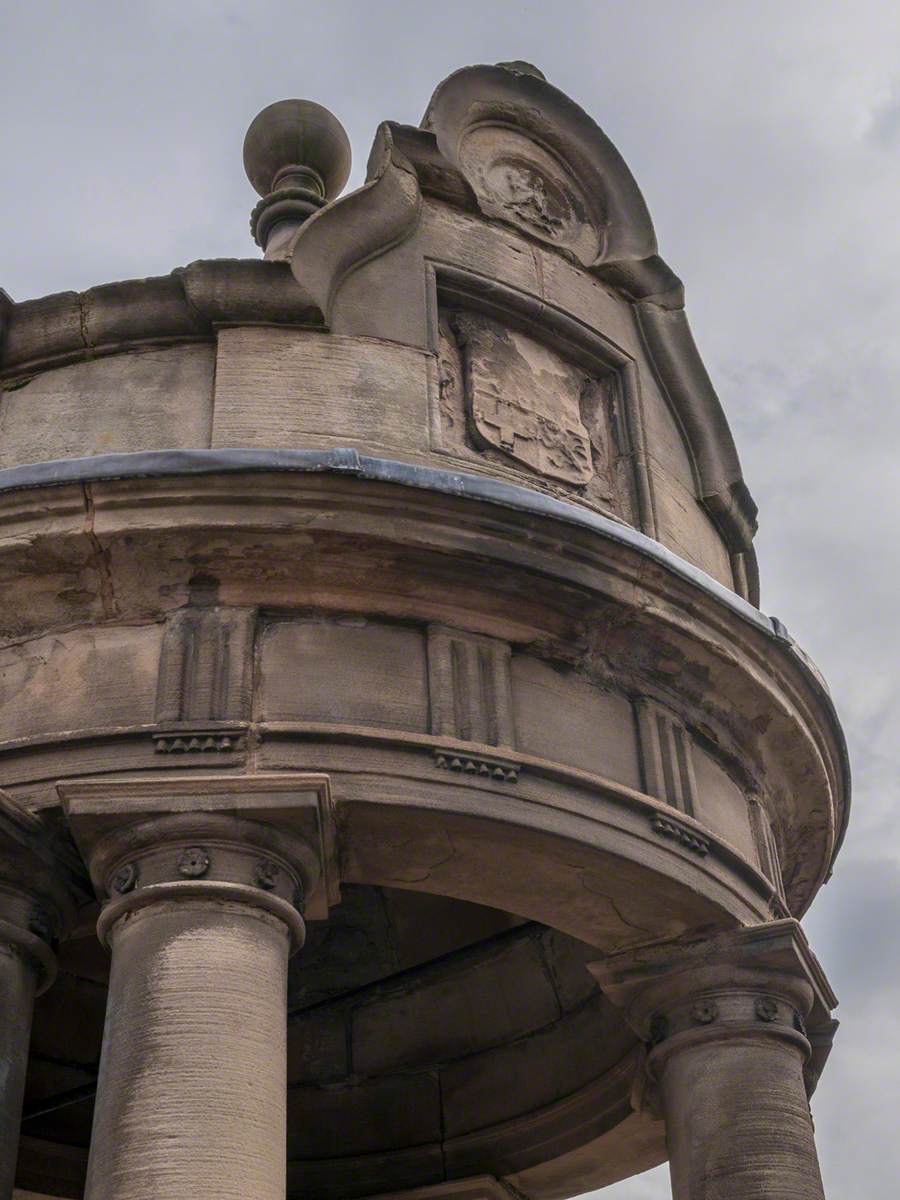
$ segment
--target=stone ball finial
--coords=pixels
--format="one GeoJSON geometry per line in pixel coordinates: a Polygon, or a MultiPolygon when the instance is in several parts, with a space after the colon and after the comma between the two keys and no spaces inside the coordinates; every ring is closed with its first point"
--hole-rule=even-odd
{"type": "Polygon", "coordinates": [[[254,118],[245,136],[243,154],[245,171],[253,187],[262,197],[251,215],[251,232],[267,258],[286,258],[288,243],[306,218],[340,193],[350,173],[352,147],[343,126],[329,110],[311,100],[289,99],[270,104],[254,118]]]}

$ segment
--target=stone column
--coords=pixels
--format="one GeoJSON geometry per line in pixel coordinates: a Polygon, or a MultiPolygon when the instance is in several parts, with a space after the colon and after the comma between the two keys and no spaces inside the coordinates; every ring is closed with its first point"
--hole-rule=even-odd
{"type": "Polygon", "coordinates": [[[0,1037],[0,1171],[0,1200],[9,1200],[13,1193],[34,1000],[37,993],[49,985],[55,973],[55,959],[45,940],[29,929],[28,899],[19,893],[0,897],[0,1037]]]}
{"type": "Polygon", "coordinates": [[[833,1033],[834,1024],[828,1014],[835,1001],[797,923],[789,920],[717,936],[703,942],[660,947],[615,956],[591,968],[608,997],[625,1008],[629,1021],[648,1044],[642,1100],[665,1119],[673,1200],[823,1200],[824,1194],[815,1147],[807,1090],[823,1064],[813,1058],[806,1021],[833,1033]]]}
{"type": "Polygon", "coordinates": [[[42,820],[0,792],[0,1013],[0,1200],[10,1200],[14,1187],[22,1108],[28,1062],[34,999],[51,985],[56,975],[55,943],[73,917],[75,904],[69,867],[58,860],[51,831],[42,820]]]}
{"type": "Polygon", "coordinates": [[[86,782],[61,786],[74,831],[89,858],[92,876],[103,903],[97,931],[113,956],[85,1198],[93,1200],[284,1200],[286,1169],[286,1037],[288,956],[302,944],[304,895],[321,891],[322,863],[318,821],[326,793],[308,776],[135,780],[117,785],[86,782]],[[114,789],[116,814],[110,812],[109,789],[114,789]]]}

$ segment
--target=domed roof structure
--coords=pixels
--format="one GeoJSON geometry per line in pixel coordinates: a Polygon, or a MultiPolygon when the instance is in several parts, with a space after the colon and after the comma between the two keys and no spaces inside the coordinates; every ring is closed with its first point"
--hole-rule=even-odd
{"type": "Polygon", "coordinates": [[[458,70],[436,89],[420,126],[379,125],[363,187],[344,195],[350,144],[335,117],[311,101],[281,100],[255,118],[243,148],[262,259],[197,261],[165,275],[0,306],[0,566],[6,601],[0,647],[0,821],[6,986],[17,1020],[5,1036],[13,1076],[0,1108],[0,1132],[19,1187],[52,1197],[275,1200],[287,1196],[556,1200],[600,1187],[670,1158],[676,1198],[822,1197],[806,1101],[830,1048],[835,1000],[797,922],[830,872],[845,826],[850,793],[844,741],[824,682],[781,624],[759,611],[755,512],[724,412],[689,332],[680,281],[662,259],[641,191],[597,123],[524,62],[458,70]]]}

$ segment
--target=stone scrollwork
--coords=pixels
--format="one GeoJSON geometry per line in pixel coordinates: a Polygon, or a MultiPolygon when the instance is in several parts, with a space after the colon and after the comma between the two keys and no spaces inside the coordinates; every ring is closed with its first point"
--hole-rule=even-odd
{"type": "Polygon", "coordinates": [[[186,878],[199,878],[205,876],[210,867],[210,857],[207,851],[200,847],[192,846],[184,849],[179,855],[177,861],[177,867],[179,874],[186,878]]]}
{"type": "Polygon", "coordinates": [[[409,238],[417,226],[421,210],[421,196],[414,170],[395,149],[390,126],[380,125],[370,158],[367,182],[362,187],[327,206],[315,219],[302,226],[291,250],[291,266],[297,280],[313,299],[327,322],[333,327],[335,300],[343,283],[357,267],[376,258],[409,238]]]}
{"type": "Polygon", "coordinates": [[[138,876],[137,866],[133,863],[126,863],[115,872],[110,883],[110,891],[122,895],[126,894],[135,888],[138,876]]]}
{"type": "Polygon", "coordinates": [[[691,1017],[696,1023],[701,1025],[710,1024],[716,1020],[719,1014],[719,1008],[714,999],[708,998],[701,998],[694,1002],[691,1009],[691,1017]]]}
{"type": "Polygon", "coordinates": [[[776,999],[770,996],[764,996],[758,998],[755,1003],[755,1013],[758,1019],[766,1023],[771,1023],[776,1021],[779,1015],[779,1005],[776,999]]]}
{"type": "Polygon", "coordinates": [[[600,251],[601,235],[576,182],[551,155],[528,137],[499,124],[495,126],[479,126],[466,136],[460,150],[461,163],[485,214],[515,225],[532,236],[570,250],[584,261],[592,261],[600,251]]]}
{"type": "MultiPolygon", "coordinates": [[[[257,885],[265,890],[269,891],[275,888],[279,878],[281,868],[272,860],[264,857],[257,862],[254,874],[254,878],[257,885]]],[[[299,903],[294,905],[300,907],[299,903]]]]}
{"type": "Polygon", "coordinates": [[[449,77],[435,92],[422,125],[435,135],[441,154],[466,178],[484,215],[511,223],[538,239],[565,250],[586,267],[621,259],[646,259],[657,253],[652,223],[636,183],[616,150],[595,123],[576,105],[534,71],[521,71],[514,63],[466,68],[449,77]]]}

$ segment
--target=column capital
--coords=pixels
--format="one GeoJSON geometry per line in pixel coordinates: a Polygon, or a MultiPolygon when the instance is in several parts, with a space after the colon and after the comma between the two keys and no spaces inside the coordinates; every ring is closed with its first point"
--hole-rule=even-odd
{"type": "Polygon", "coordinates": [[[618,953],[588,965],[604,994],[623,1009],[630,1024],[648,1045],[651,1063],[660,1064],[671,1051],[696,1041],[731,1037],[776,1036],[795,1041],[808,1059],[805,1072],[808,1092],[812,1092],[827,1058],[837,1023],[830,1014],[838,1002],[798,922],[789,918],[770,923],[646,946],[618,953]]]}
{"type": "Polygon", "coordinates": [[[36,993],[40,994],[50,986],[56,975],[55,949],[58,941],[72,923],[78,906],[90,897],[90,886],[77,852],[68,840],[64,828],[55,826],[43,816],[27,809],[6,793],[0,791],[0,943],[29,960],[37,972],[36,993]]]}
{"type": "Polygon", "coordinates": [[[190,897],[248,904],[272,913],[288,924],[295,950],[304,942],[303,916],[322,919],[339,899],[335,825],[327,775],[284,772],[242,775],[202,775],[187,772],[146,777],[77,779],[59,783],[58,790],[74,839],[89,865],[92,884],[104,907],[97,928],[102,940],[119,917],[155,902],[190,897]]]}

